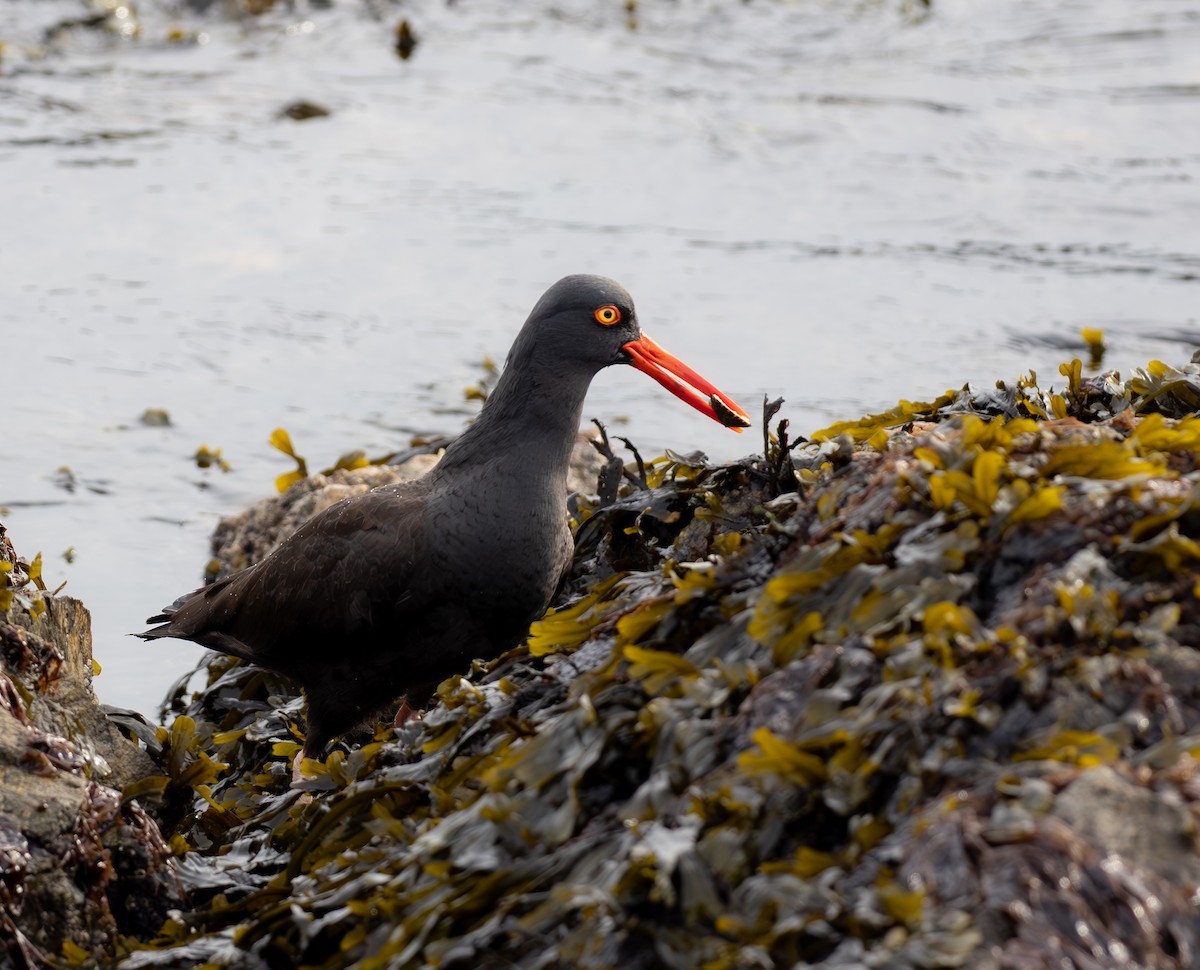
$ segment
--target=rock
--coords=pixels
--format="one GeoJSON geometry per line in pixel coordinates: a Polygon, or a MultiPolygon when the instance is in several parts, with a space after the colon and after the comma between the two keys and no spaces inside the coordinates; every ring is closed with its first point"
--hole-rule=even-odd
{"type": "Polygon", "coordinates": [[[35,619],[26,613],[13,613],[10,624],[0,619],[0,636],[7,650],[19,651],[30,665],[29,673],[36,676],[38,689],[30,694],[26,708],[32,725],[46,734],[66,738],[79,748],[88,762],[90,778],[119,789],[158,771],[147,753],[120,733],[100,708],[92,688],[93,666],[90,614],[80,601],[67,596],[46,596],[46,611],[35,619]]]}
{"type": "MultiPolygon", "coordinates": [[[[1029,814],[1028,826],[1020,830],[996,825],[997,816],[1008,812],[1011,802],[986,796],[966,799],[949,810],[941,806],[922,813],[902,833],[909,842],[906,861],[898,874],[901,884],[918,888],[932,904],[968,914],[975,927],[977,945],[970,965],[978,970],[1014,970],[1052,966],[1087,968],[1132,966],[1181,969],[1195,966],[1197,935],[1200,925],[1189,890],[1109,853],[1088,834],[1065,823],[1057,814],[1029,814]]],[[[1140,824],[1140,815],[1126,820],[1131,827],[1140,824]]]]}
{"type": "Polygon", "coordinates": [[[987,968],[1132,966],[1184,970],[1200,965],[1200,916],[1194,903],[1200,863],[1192,819],[1200,816],[1200,685],[1196,491],[1200,484],[1200,416],[1129,415],[1136,394],[1161,407],[1153,382],[1074,381],[1066,398],[1023,382],[974,397],[969,390],[815,432],[820,444],[716,467],[664,461],[614,475],[602,502],[577,506],[576,561],[555,610],[533,625],[526,646],[443,683],[421,720],[353,738],[292,781],[288,763],[303,736],[300,705],[281,680],[215,655],[200,693],[176,700],[184,777],[203,778],[174,835],[195,849],[185,858],[194,900],[224,894],[201,923],[174,918],[161,951],[138,953],[126,967],[389,964],[400,966],[677,966],[987,968]]]}
{"type": "Polygon", "coordinates": [[[1131,781],[1106,766],[1098,766],[1085,772],[1059,795],[1053,811],[1099,851],[1122,856],[1126,864],[1151,870],[1172,884],[1200,885],[1200,858],[1197,854],[1196,821],[1183,806],[1131,781]]]}
{"type": "MultiPolygon", "coordinates": [[[[1068,400],[1024,382],[977,399],[968,391],[826,429],[794,457],[796,482],[777,434],[767,458],[703,467],[666,458],[616,478],[633,489],[577,505],[577,557],[555,609],[532,626],[527,644],[448,680],[421,719],[344,739],[322,763],[306,761],[293,779],[291,758],[303,739],[303,705],[285,678],[213,653],[196,695],[174,697],[175,720],[162,740],[165,791],[188,912],[171,913],[153,945],[126,957],[122,967],[819,966],[1015,969],[1200,966],[1200,415],[1175,420],[1126,412],[1142,384],[1075,380],[1068,400]]],[[[153,933],[154,908],[138,909],[166,871],[148,839],[54,739],[29,738],[28,681],[0,693],[15,721],[0,731],[26,773],[55,777],[39,819],[32,801],[0,819],[0,897],[16,913],[15,893],[37,876],[52,900],[63,886],[35,851],[60,835],[80,799],[94,806],[76,814],[75,840],[111,852],[111,881],[65,880],[107,915],[97,926],[37,910],[69,939],[105,940],[113,923],[153,933]],[[124,871],[105,824],[151,850],[124,871]]],[[[229,548],[258,553],[345,488],[365,488],[379,472],[306,484],[241,519],[229,548]]]]}
{"type": "MultiPolygon", "coordinates": [[[[183,896],[170,853],[157,827],[135,801],[123,802],[119,789],[157,771],[151,758],[110,723],[93,695],[90,614],[71,597],[53,596],[35,587],[21,599],[32,607],[31,613],[18,602],[0,616],[0,965],[39,967],[60,956],[67,943],[98,959],[110,956],[118,933],[147,937],[159,929],[169,910],[183,905],[183,896]]],[[[4,590],[20,588],[28,577],[6,540],[0,544],[0,558],[16,566],[6,571],[4,590]]]]}

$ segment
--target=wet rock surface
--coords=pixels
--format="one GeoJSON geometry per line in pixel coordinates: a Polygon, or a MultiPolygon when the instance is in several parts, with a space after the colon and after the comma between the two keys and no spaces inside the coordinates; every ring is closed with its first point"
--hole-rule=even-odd
{"type": "MultiPolygon", "coordinates": [[[[0,617],[0,965],[37,968],[65,954],[73,959],[112,958],[119,935],[147,936],[158,930],[170,908],[184,905],[184,896],[160,830],[136,802],[124,802],[118,789],[158,770],[146,752],[116,731],[93,695],[90,623],[86,609],[76,599],[50,594],[33,584],[22,598],[32,612],[17,603],[0,617]]],[[[30,564],[19,561],[0,526],[0,561],[6,562],[4,591],[27,587],[30,564]]]]}

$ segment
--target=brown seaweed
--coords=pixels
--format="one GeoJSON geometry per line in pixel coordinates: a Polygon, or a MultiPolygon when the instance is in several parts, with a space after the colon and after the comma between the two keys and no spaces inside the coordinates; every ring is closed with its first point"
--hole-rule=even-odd
{"type": "Polygon", "coordinates": [[[762,456],[715,467],[694,456],[666,456],[623,470],[611,502],[576,505],[578,555],[561,601],[533,627],[523,648],[444,683],[424,719],[355,738],[291,783],[289,764],[302,739],[301,704],[281,678],[222,657],[206,662],[207,684],[195,697],[177,694],[164,791],[176,790],[176,837],[196,905],[124,965],[488,966],[526,965],[1023,967],[1028,965],[1189,967],[1196,958],[1200,924],[1188,889],[1200,883],[1193,815],[1200,807],[1200,659],[1200,418],[1180,411],[1195,371],[1154,367],[1129,382],[1066,365],[1064,391],[1043,390],[1032,376],[977,393],[966,390],[825,429],[794,445],[781,421],[762,456]]]}

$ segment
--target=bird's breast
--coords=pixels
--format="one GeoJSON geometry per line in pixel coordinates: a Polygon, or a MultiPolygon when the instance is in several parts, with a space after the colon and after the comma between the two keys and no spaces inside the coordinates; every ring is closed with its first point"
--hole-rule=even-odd
{"type": "Polygon", "coordinates": [[[535,491],[513,492],[512,481],[502,490],[484,481],[465,493],[446,493],[447,502],[431,509],[431,539],[454,582],[454,586],[465,607],[482,615],[493,614],[499,622],[523,625],[537,618],[546,608],[574,552],[566,508],[560,492],[555,501],[535,491]]]}

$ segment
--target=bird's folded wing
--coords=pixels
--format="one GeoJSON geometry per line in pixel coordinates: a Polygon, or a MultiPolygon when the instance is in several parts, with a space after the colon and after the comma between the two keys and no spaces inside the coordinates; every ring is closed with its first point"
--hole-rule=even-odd
{"type": "Polygon", "coordinates": [[[332,641],[381,623],[397,623],[406,611],[418,609],[430,595],[427,570],[415,570],[414,563],[428,560],[422,496],[418,490],[381,489],[340,502],[309,520],[265,560],[242,572],[201,590],[164,616],[168,622],[148,633],[154,636],[181,637],[255,661],[279,660],[268,656],[286,642],[303,642],[318,636],[332,641]]]}

